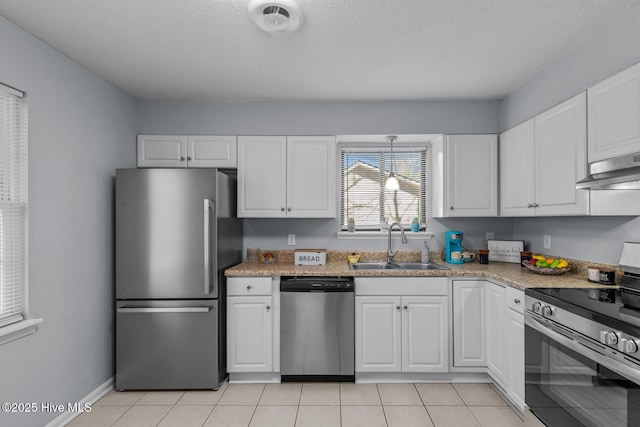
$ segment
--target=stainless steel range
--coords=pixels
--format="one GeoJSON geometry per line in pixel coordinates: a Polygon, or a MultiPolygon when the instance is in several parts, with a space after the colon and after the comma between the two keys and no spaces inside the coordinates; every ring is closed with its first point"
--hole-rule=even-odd
{"type": "Polygon", "coordinates": [[[557,288],[527,289],[525,295],[525,400],[530,409],[549,426],[640,426],[640,243],[626,242],[624,246],[619,265],[624,272],[621,288],[585,289],[561,289],[557,288]]]}

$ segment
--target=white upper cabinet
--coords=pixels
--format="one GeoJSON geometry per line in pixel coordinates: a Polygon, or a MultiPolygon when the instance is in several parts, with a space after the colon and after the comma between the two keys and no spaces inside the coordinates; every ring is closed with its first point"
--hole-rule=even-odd
{"type": "Polygon", "coordinates": [[[575,189],[576,182],[586,177],[587,173],[586,148],[587,143],[586,134],[586,96],[584,92],[535,117],[535,183],[536,188],[535,209],[537,215],[588,215],[589,191],[584,189],[580,190],[575,189]]]}
{"type": "Polygon", "coordinates": [[[169,135],[138,135],[138,167],[199,168],[236,168],[236,136],[191,136],[169,135]]]}
{"type": "Polygon", "coordinates": [[[236,136],[187,136],[188,154],[188,167],[198,167],[205,168],[209,167],[226,168],[237,168],[237,163],[236,136]]]}
{"type": "Polygon", "coordinates": [[[586,176],[586,94],[582,93],[502,134],[500,140],[501,159],[500,163],[501,197],[501,216],[522,216],[589,215],[589,190],[576,190],[575,183],[586,176]]]}
{"type": "Polygon", "coordinates": [[[432,141],[433,188],[432,197],[433,209],[432,216],[437,217],[492,217],[498,215],[498,144],[496,135],[447,135],[432,141]]]}
{"type": "Polygon", "coordinates": [[[594,162],[627,154],[640,152],[640,63],[603,81],[588,89],[588,162],[594,162]]]}
{"type": "Polygon", "coordinates": [[[286,217],[309,218],[332,218],[336,216],[335,176],[336,158],[335,137],[331,136],[308,137],[260,136],[240,136],[238,140],[238,217],[286,217]]]}
{"type": "Polygon", "coordinates": [[[534,119],[531,119],[501,134],[500,139],[500,178],[501,216],[523,216],[532,215],[532,205],[535,198],[535,185],[534,164],[533,160],[535,135],[534,128],[534,119]]]}

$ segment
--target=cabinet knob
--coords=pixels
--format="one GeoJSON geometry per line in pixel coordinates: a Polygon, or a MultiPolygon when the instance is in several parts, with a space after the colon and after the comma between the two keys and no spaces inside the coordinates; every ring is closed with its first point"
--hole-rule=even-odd
{"type": "Polygon", "coordinates": [[[406,310],[408,310],[408,306],[405,305],[404,308],[406,310]]]}
{"type": "Polygon", "coordinates": [[[532,202],[531,204],[530,202],[527,206],[528,208],[532,208],[533,206],[532,202]]]}
{"type": "Polygon", "coordinates": [[[192,159],[191,156],[188,156],[187,159],[189,161],[193,160],[192,159]]]}
{"type": "Polygon", "coordinates": [[[267,305],[266,308],[267,311],[270,310],[271,306],[270,308],[270,305],[267,305]]]}
{"type": "Polygon", "coordinates": [[[246,291],[250,291],[251,287],[251,285],[247,285],[246,289],[248,290],[246,291]]]}
{"type": "Polygon", "coordinates": [[[521,300],[520,302],[520,299],[514,299],[514,303],[516,304],[520,304],[521,300]]]}
{"type": "Polygon", "coordinates": [[[290,207],[286,209],[288,210],[287,211],[291,212],[292,209],[290,207]]]}
{"type": "Polygon", "coordinates": [[[454,206],[450,206],[450,210],[454,210],[454,206]]]}
{"type": "Polygon", "coordinates": [[[180,159],[180,161],[185,161],[185,157],[181,156],[180,159]]]}
{"type": "Polygon", "coordinates": [[[283,207],[281,207],[281,211],[284,212],[285,210],[285,208],[283,207]]]}
{"type": "Polygon", "coordinates": [[[539,206],[537,203],[533,203],[533,207],[536,208],[539,206]]]}
{"type": "Polygon", "coordinates": [[[399,306],[397,306],[396,309],[399,310],[402,308],[399,306]]]}

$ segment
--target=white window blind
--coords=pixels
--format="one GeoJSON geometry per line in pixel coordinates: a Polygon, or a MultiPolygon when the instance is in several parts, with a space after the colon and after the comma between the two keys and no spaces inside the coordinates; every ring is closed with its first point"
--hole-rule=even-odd
{"type": "Polygon", "coordinates": [[[27,107],[26,100],[20,92],[0,85],[0,327],[23,320],[26,316],[28,271],[27,258],[27,213],[27,107]]]}
{"type": "Polygon", "coordinates": [[[341,218],[342,228],[346,230],[348,218],[354,218],[357,230],[379,229],[382,219],[386,217],[390,223],[396,221],[405,226],[409,225],[415,217],[419,218],[422,229],[426,228],[426,175],[427,153],[425,147],[407,148],[394,148],[393,159],[388,146],[383,148],[379,147],[341,147],[341,218]],[[400,189],[395,191],[385,190],[384,183],[390,172],[393,161],[393,170],[399,181],[400,189]]]}

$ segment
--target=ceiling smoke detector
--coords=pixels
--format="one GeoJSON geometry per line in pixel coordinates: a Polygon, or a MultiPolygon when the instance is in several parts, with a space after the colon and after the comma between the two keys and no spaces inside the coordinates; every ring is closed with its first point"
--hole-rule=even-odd
{"type": "Polygon", "coordinates": [[[296,31],[303,24],[303,15],[301,10],[294,0],[279,0],[275,1],[263,0],[250,0],[248,9],[250,15],[258,26],[266,32],[275,33],[288,33],[296,31]]]}

